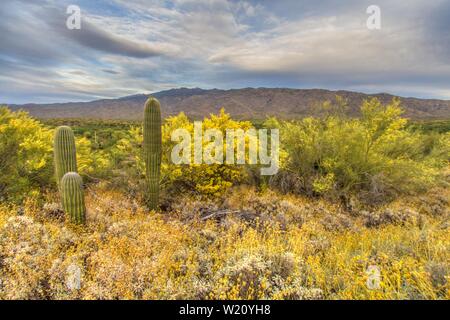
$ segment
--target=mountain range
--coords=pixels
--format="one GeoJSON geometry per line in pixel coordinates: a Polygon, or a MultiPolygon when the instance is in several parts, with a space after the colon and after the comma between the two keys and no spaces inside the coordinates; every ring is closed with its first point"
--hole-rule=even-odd
{"type": "MultiPolygon", "coordinates": [[[[222,90],[216,89],[206,90],[198,88],[177,88],[151,94],[161,102],[163,117],[177,114],[182,111],[191,118],[198,119],[211,113],[217,113],[222,107],[235,118],[242,119],[263,119],[269,116],[276,116],[282,118],[298,118],[317,114],[321,102],[329,100],[333,101],[337,95],[346,99],[348,104],[348,115],[353,116],[358,116],[361,103],[371,97],[376,97],[384,103],[390,102],[395,96],[386,93],[374,94],[369,94],[347,91],[334,91],[319,89],[258,88],[251,88],[222,90]]],[[[148,96],[144,93],[115,99],[105,99],[88,102],[79,102],[44,104],[8,105],[13,110],[23,109],[35,117],[44,119],[55,118],[108,119],[137,120],[142,118],[143,106],[148,96]]],[[[450,100],[424,99],[399,97],[404,111],[404,116],[413,119],[450,119],[450,100]]]]}

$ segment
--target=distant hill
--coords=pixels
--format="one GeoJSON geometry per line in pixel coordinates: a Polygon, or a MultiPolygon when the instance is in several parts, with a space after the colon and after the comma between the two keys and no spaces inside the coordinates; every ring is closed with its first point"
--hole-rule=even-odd
{"type": "MultiPolygon", "coordinates": [[[[226,90],[214,89],[210,90],[180,88],[154,93],[153,96],[159,99],[163,107],[163,116],[175,115],[182,111],[192,118],[200,118],[211,113],[217,113],[222,107],[234,117],[244,119],[262,119],[268,116],[277,116],[281,118],[295,118],[317,114],[319,103],[328,100],[334,100],[335,96],[339,95],[347,99],[349,106],[348,112],[350,116],[358,116],[360,106],[363,100],[372,97],[377,97],[384,103],[390,102],[395,96],[383,93],[371,95],[347,91],[333,91],[318,89],[251,88],[226,90]]],[[[116,99],[106,99],[89,102],[76,102],[70,103],[9,105],[12,110],[22,109],[27,111],[33,116],[40,118],[75,118],[136,120],[142,118],[143,105],[149,95],[140,94],[116,99]]],[[[414,119],[450,119],[450,101],[446,100],[407,98],[401,98],[402,104],[405,111],[404,116],[414,119]]]]}

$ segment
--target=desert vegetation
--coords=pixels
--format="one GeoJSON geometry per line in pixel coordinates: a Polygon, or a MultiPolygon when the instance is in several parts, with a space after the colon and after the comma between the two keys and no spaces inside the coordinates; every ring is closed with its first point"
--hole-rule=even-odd
{"type": "Polygon", "coordinates": [[[169,160],[174,143],[170,133],[179,128],[194,131],[193,121],[183,113],[160,120],[159,103],[154,99],[147,103],[145,122],[101,122],[78,120],[57,120],[41,122],[20,111],[13,112],[3,106],[0,111],[0,299],[450,299],[449,177],[450,137],[447,121],[428,123],[410,123],[403,117],[399,99],[383,105],[378,99],[365,100],[357,117],[348,117],[346,100],[338,98],[323,104],[315,117],[289,120],[270,118],[256,122],[235,120],[224,110],[203,119],[203,129],[249,129],[255,126],[280,129],[280,169],[275,176],[260,176],[259,165],[207,164],[175,165],[169,160]],[[376,286],[370,285],[373,267],[380,272],[376,286]],[[70,286],[74,269],[80,283],[70,286]]]}

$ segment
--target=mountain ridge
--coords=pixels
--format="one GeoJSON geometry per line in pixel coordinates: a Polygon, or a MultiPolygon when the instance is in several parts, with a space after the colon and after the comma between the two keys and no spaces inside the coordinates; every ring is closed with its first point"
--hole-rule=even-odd
{"type": "Polygon", "coordinates": [[[336,95],[342,96],[348,103],[348,115],[358,117],[360,104],[366,99],[373,97],[379,98],[382,103],[389,103],[395,96],[399,98],[405,111],[404,116],[413,119],[450,119],[450,100],[428,99],[422,99],[410,97],[400,97],[386,93],[368,94],[344,90],[308,89],[274,88],[255,88],[227,89],[175,88],[150,94],[138,94],[112,99],[101,99],[88,102],[69,102],[65,103],[8,105],[13,110],[25,110],[35,117],[44,119],[59,118],[77,118],[113,120],[137,120],[142,118],[142,109],[146,99],[151,95],[159,99],[163,107],[163,116],[166,117],[183,112],[191,118],[201,118],[212,113],[217,113],[222,107],[234,117],[242,119],[262,119],[272,115],[282,118],[298,118],[317,114],[319,103],[329,100],[334,100],[336,95]]]}

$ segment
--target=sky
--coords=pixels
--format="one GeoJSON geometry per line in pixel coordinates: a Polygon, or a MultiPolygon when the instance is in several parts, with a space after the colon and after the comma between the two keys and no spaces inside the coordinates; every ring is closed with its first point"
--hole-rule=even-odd
{"type": "Polygon", "coordinates": [[[179,87],[192,87],[228,89],[250,87],[319,88],[335,90],[348,90],[369,93],[385,92],[403,96],[450,99],[450,0],[329,0],[315,1],[293,0],[228,1],[222,0],[0,0],[0,102],[10,104],[85,101],[154,92],[179,87]],[[77,5],[81,11],[81,29],[67,29],[68,5],[77,5]],[[366,11],[371,4],[380,7],[381,29],[369,30],[366,23],[370,15],[366,11]]]}

